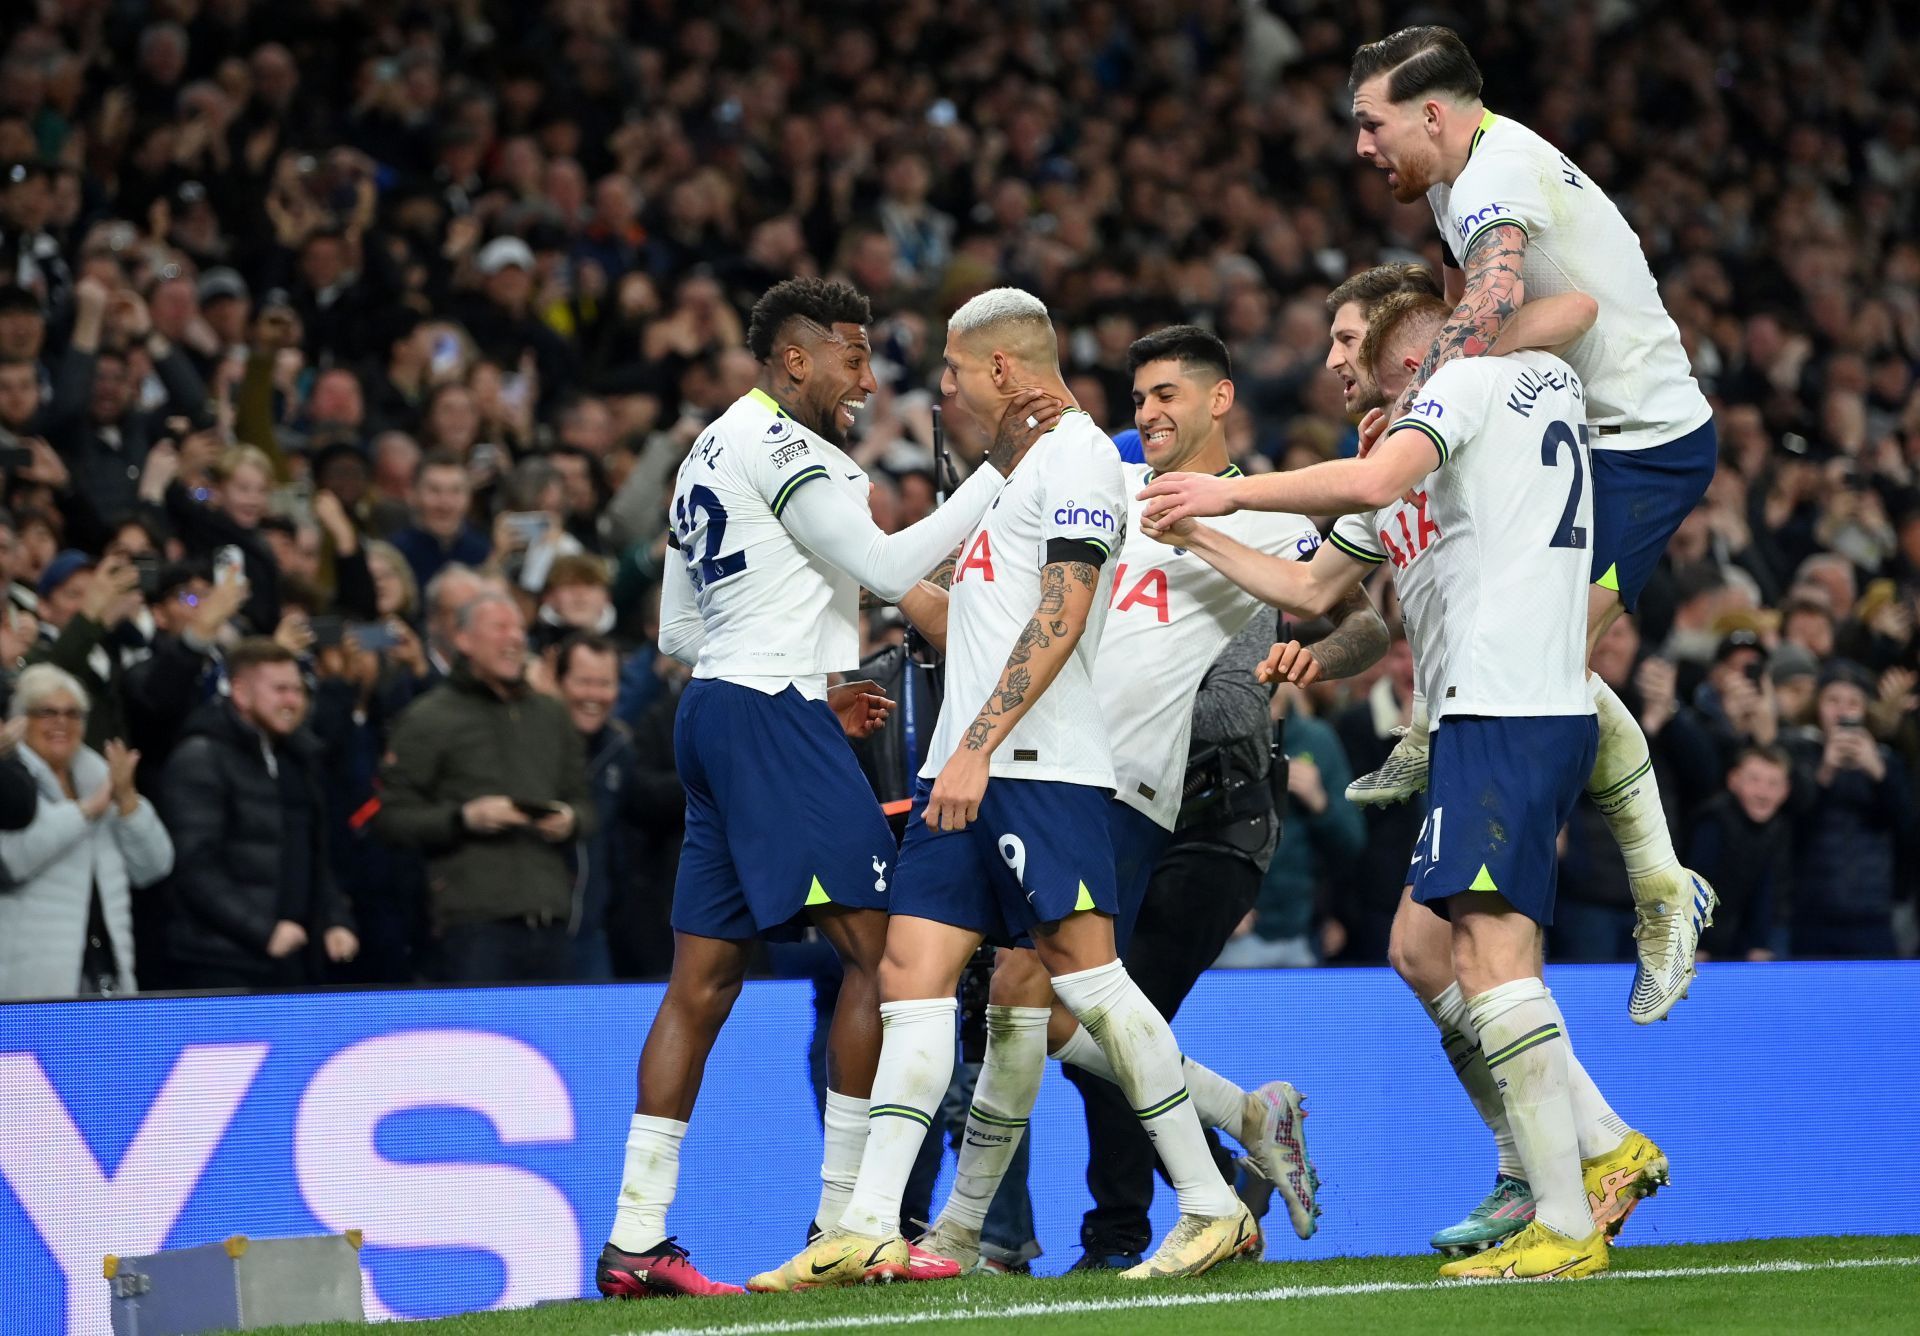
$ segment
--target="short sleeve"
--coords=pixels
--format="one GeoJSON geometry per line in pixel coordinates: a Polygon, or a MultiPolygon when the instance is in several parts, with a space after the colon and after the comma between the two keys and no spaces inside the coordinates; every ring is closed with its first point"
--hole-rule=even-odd
{"type": "Polygon", "coordinates": [[[1387,437],[1403,430],[1414,430],[1428,437],[1438,452],[1438,464],[1444,466],[1455,451],[1471,440],[1483,425],[1488,405],[1487,389],[1491,371],[1486,358],[1457,358],[1441,367],[1426,383],[1407,413],[1388,426],[1387,437]]]}
{"type": "MultiPolygon", "coordinates": [[[[756,492],[764,499],[777,517],[795,493],[807,483],[830,478],[829,465],[824,455],[794,421],[784,415],[774,417],[763,429],[758,439],[727,442],[722,448],[737,452],[740,470],[756,492]]],[[[694,446],[695,455],[707,445],[704,440],[694,446]]]]}
{"type": "Polygon", "coordinates": [[[1040,544],[1043,554],[1054,541],[1086,542],[1109,556],[1120,546],[1121,530],[1128,512],[1125,468],[1111,442],[1095,429],[1066,436],[1038,455],[1043,485],[1040,490],[1040,544]]]}
{"type": "Polygon", "coordinates": [[[1448,207],[1449,217],[1445,240],[1450,251],[1464,264],[1476,240],[1486,231],[1501,224],[1517,224],[1530,238],[1541,234],[1550,218],[1537,169],[1521,151],[1483,149],[1468,165],[1452,187],[1448,207]]]}
{"type": "Polygon", "coordinates": [[[1372,513],[1341,515],[1327,535],[1327,543],[1342,554],[1370,565],[1382,564],[1387,558],[1375,532],[1372,513]]]}

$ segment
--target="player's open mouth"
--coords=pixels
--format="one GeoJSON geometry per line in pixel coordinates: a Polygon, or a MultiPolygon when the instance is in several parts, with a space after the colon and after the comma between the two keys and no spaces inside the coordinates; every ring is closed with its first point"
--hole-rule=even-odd
{"type": "Polygon", "coordinates": [[[840,410],[844,418],[843,427],[848,430],[852,428],[858,413],[864,406],[865,400],[842,400],[839,405],[840,410]]]}
{"type": "Polygon", "coordinates": [[[1175,434],[1172,428],[1156,428],[1143,434],[1143,442],[1156,447],[1172,444],[1175,434]]]}

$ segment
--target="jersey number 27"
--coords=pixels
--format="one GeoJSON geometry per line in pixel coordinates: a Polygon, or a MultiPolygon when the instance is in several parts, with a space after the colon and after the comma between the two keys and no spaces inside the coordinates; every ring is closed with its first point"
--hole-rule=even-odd
{"type": "Polygon", "coordinates": [[[747,567],[745,551],[720,555],[728,518],[725,508],[710,488],[696,484],[675,501],[675,525],[695,588],[701,590],[739,573],[747,567]],[[705,518],[704,554],[696,556],[688,542],[696,527],[696,517],[705,518]]]}

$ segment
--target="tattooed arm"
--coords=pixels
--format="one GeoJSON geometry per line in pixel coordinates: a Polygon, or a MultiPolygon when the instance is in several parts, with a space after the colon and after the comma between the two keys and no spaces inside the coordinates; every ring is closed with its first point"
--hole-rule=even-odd
{"type": "Polygon", "coordinates": [[[898,604],[901,611],[925,639],[944,655],[946,649],[946,637],[948,621],[948,594],[959,557],[957,550],[938,566],[912,590],[907,591],[898,604]]]}
{"type": "Polygon", "coordinates": [[[1526,229],[1516,224],[1502,224],[1486,228],[1476,237],[1463,260],[1464,292],[1448,321],[1441,328],[1422,363],[1394,406],[1392,416],[1397,419],[1413,405],[1421,388],[1439,367],[1456,357],[1484,355],[1491,351],[1503,324],[1519,309],[1524,299],[1522,272],[1527,243],[1526,229]]]}
{"type": "Polygon", "coordinates": [[[1373,665],[1384,655],[1390,644],[1389,630],[1362,585],[1354,585],[1328,614],[1334,629],[1309,647],[1296,640],[1275,644],[1255,673],[1259,681],[1272,683],[1283,680],[1304,688],[1319,681],[1350,677],[1373,665]]]}
{"type": "Polygon", "coordinates": [[[976,818],[987,785],[989,756],[1057,677],[1084,631],[1098,583],[1098,567],[1086,561],[1056,561],[1042,568],[1040,602],[1008,657],[997,684],[968,727],[958,748],[943,768],[932,789],[923,819],[935,830],[960,830],[976,818]]]}

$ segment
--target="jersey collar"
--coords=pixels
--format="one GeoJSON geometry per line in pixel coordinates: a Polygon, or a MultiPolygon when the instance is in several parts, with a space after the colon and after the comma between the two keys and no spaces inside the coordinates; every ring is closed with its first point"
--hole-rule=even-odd
{"type": "MultiPolygon", "coordinates": [[[[1230,462],[1226,468],[1212,475],[1223,478],[1231,478],[1243,476],[1242,470],[1235,464],[1230,462]]],[[[1150,482],[1158,475],[1150,468],[1143,481],[1150,482]]]]}
{"type": "Polygon", "coordinates": [[[1469,161],[1482,140],[1498,119],[1495,114],[1488,110],[1483,109],[1483,115],[1470,141],[1468,156],[1469,161]]]}
{"type": "Polygon", "coordinates": [[[789,416],[781,405],[775,399],[757,386],[751,389],[746,397],[780,417],[785,418],[789,416]]]}

